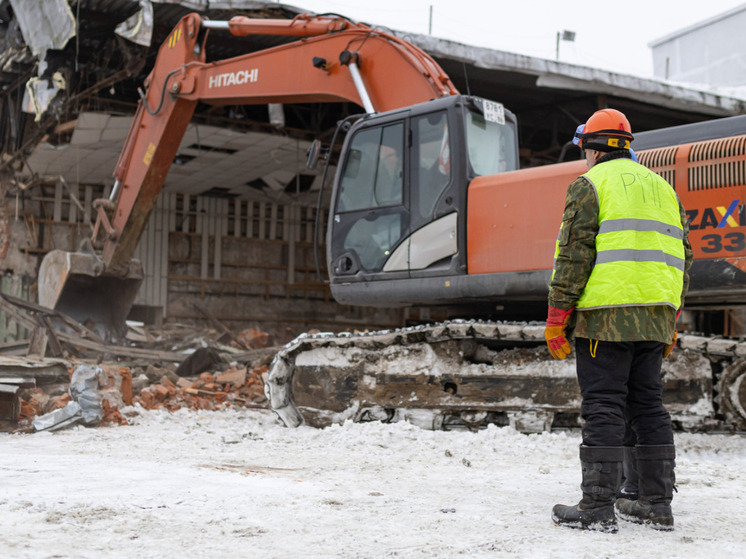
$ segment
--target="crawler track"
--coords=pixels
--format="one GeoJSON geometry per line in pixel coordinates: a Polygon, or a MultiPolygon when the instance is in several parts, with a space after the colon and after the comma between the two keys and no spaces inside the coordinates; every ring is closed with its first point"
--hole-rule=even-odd
{"type": "MultiPolygon", "coordinates": [[[[301,335],[283,348],[272,362],[266,389],[270,405],[287,426],[308,425],[322,427],[346,421],[410,421],[426,428],[476,428],[490,424],[511,425],[524,432],[540,432],[557,426],[579,426],[580,396],[576,381],[574,360],[553,361],[544,345],[544,323],[533,324],[474,321],[452,321],[439,324],[370,333],[301,335]]],[[[678,429],[695,430],[746,428],[746,344],[690,335],[681,335],[679,348],[663,363],[664,399],[678,429]]]]}

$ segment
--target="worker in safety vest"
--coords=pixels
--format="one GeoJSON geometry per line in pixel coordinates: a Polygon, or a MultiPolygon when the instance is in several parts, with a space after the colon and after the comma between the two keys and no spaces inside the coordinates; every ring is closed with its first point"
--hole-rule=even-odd
{"type": "Polygon", "coordinates": [[[588,171],[569,185],[556,248],[545,335],[552,356],[563,360],[571,353],[570,334],[574,332],[578,380],[582,396],[581,415],[584,420],[580,457],[582,468],[582,500],[575,506],[556,505],[551,512],[555,523],[569,527],[617,532],[615,508],[621,518],[663,530],[673,530],[671,503],[674,481],[675,454],[671,419],[662,402],[661,363],[677,342],[675,326],[687,288],[692,256],[685,211],[672,187],[661,177],[635,161],[629,147],[633,138],[627,117],[617,110],[605,109],[592,114],[576,141],[585,152],[588,171]],[[615,499],[621,482],[625,421],[630,424],[637,438],[636,453],[639,478],[639,499],[615,499]]]}

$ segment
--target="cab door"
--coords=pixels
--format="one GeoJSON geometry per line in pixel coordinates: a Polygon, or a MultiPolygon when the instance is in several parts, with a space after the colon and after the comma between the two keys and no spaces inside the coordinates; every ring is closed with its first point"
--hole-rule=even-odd
{"type": "MultiPolygon", "coordinates": [[[[330,269],[333,277],[340,281],[363,281],[374,280],[384,275],[384,266],[391,255],[409,235],[410,221],[408,207],[408,192],[405,186],[409,163],[406,147],[407,118],[368,123],[352,132],[346,143],[345,155],[338,173],[338,184],[333,202],[333,221],[328,242],[331,248],[330,259],[330,269]]],[[[393,273],[393,277],[407,277],[407,268],[393,273]]],[[[392,278],[392,273],[386,273],[386,278],[392,278]]]]}
{"type": "Polygon", "coordinates": [[[409,182],[410,235],[390,258],[383,270],[388,271],[405,268],[409,270],[411,277],[422,277],[448,275],[454,273],[453,261],[459,250],[459,211],[460,190],[453,177],[456,165],[452,165],[451,149],[453,142],[446,109],[418,115],[412,115],[410,119],[410,133],[412,140],[410,152],[409,182]]]}

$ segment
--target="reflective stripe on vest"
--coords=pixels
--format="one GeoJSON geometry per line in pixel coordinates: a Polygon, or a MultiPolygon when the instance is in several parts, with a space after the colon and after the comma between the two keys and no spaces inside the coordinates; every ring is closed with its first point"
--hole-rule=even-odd
{"type": "Polygon", "coordinates": [[[634,218],[630,219],[617,219],[607,220],[601,223],[599,229],[599,234],[617,231],[633,230],[640,231],[653,231],[676,238],[683,241],[683,230],[680,225],[678,227],[662,223],[648,219],[639,219],[634,218]]]}
{"type": "Polygon", "coordinates": [[[683,283],[684,263],[683,231],[677,197],[672,187],[658,175],[641,165],[628,159],[618,159],[596,165],[584,175],[595,188],[599,203],[599,230],[595,241],[597,254],[593,269],[577,306],[578,310],[607,307],[651,305],[668,305],[679,308],[683,283]]]}

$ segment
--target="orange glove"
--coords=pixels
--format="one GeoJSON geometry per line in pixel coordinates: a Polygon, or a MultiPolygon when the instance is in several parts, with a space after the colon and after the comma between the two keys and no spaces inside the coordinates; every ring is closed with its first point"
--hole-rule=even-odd
{"type": "Polygon", "coordinates": [[[553,358],[558,359],[565,359],[571,352],[571,347],[566,337],[565,332],[569,319],[574,309],[564,310],[549,306],[545,330],[545,336],[549,350],[553,358]]]}
{"type": "MultiPolygon", "coordinates": [[[[663,355],[664,358],[668,357],[676,345],[677,341],[677,331],[675,328],[674,330],[671,344],[668,345],[664,348],[663,355]]],[[[683,309],[679,309],[676,314],[676,323],[681,315],[682,310],[683,309]]]]}
{"type": "Polygon", "coordinates": [[[675,329],[673,333],[672,343],[666,346],[663,351],[663,357],[665,358],[669,356],[673,349],[676,345],[677,341],[677,332],[675,329]]]}

